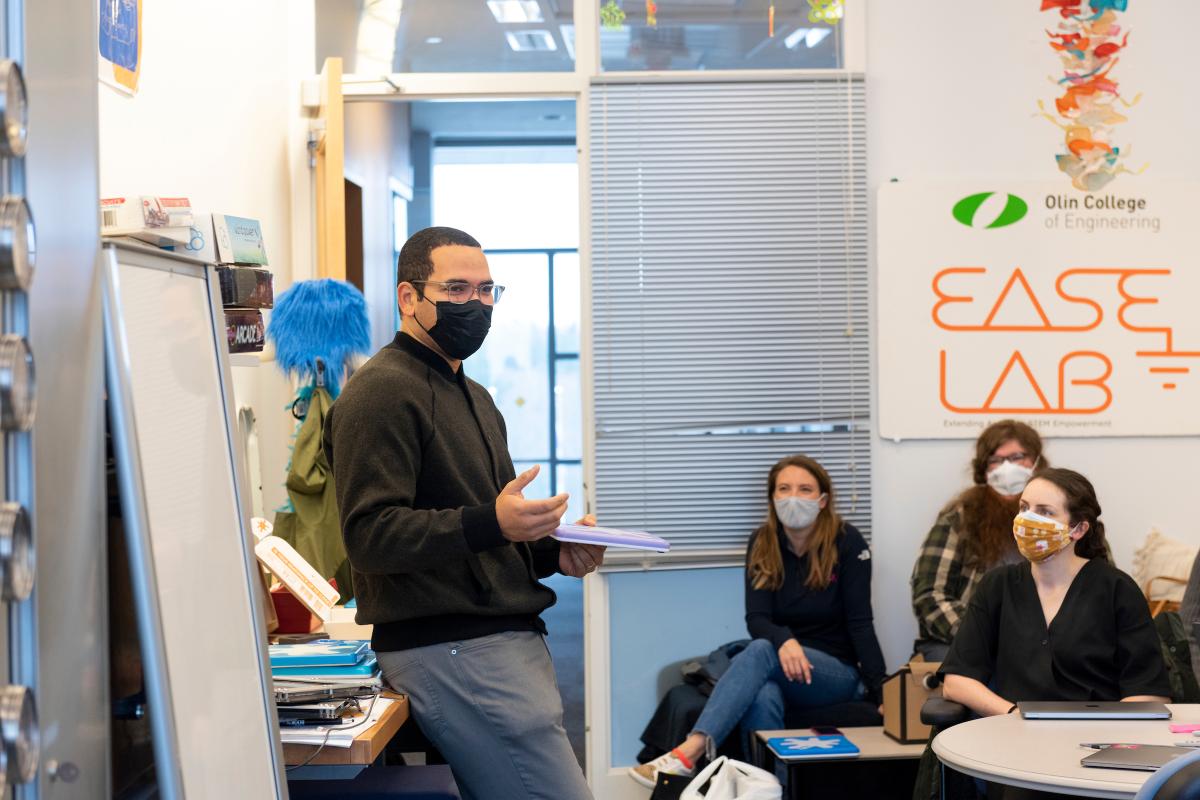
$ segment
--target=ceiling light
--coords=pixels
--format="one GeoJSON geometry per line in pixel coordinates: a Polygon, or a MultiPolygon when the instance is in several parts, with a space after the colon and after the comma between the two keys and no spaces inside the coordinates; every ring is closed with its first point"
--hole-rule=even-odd
{"type": "Polygon", "coordinates": [[[548,30],[530,30],[508,31],[505,35],[511,49],[518,52],[551,52],[557,50],[557,45],[552,35],[548,30]]]}
{"type": "Polygon", "coordinates": [[[434,45],[441,44],[443,41],[442,37],[434,36],[430,36],[425,39],[425,44],[430,45],[434,45]]]}
{"type": "Polygon", "coordinates": [[[784,45],[789,49],[795,49],[812,29],[800,27],[787,36],[784,40],[784,45]]]}
{"type": "Polygon", "coordinates": [[[784,45],[789,49],[796,49],[802,43],[808,48],[812,48],[816,46],[832,33],[832,28],[826,27],[820,27],[808,28],[802,27],[795,30],[784,39],[784,45]]]}
{"type": "Polygon", "coordinates": [[[832,28],[826,27],[816,27],[809,30],[805,38],[806,47],[811,48],[816,46],[832,33],[832,28]]]}
{"type": "Polygon", "coordinates": [[[487,0],[487,5],[498,23],[521,23],[542,22],[544,18],[537,0],[487,0]]]}
{"type": "Polygon", "coordinates": [[[575,52],[574,43],[575,41],[573,24],[561,24],[559,27],[566,51],[570,61],[575,62],[575,52]]]}

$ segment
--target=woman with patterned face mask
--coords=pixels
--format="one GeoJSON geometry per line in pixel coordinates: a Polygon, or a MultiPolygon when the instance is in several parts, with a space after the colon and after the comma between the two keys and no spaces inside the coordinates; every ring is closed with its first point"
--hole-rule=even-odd
{"type": "Polygon", "coordinates": [[[747,552],[746,591],[746,623],[753,641],[735,657],[716,685],[690,736],[667,754],[629,771],[632,778],[647,787],[654,787],[659,772],[690,775],[706,749],[711,753],[739,724],[743,731],[782,729],[787,707],[813,707],[866,699],[878,705],[885,665],[872,623],[870,550],[859,531],[836,513],[833,486],[825,469],[813,459],[797,455],[779,461],[770,471],[767,483],[768,508],[766,521],[751,536],[747,552]]]}
{"type": "Polygon", "coordinates": [[[1011,528],[1023,562],[993,570],[984,577],[969,603],[967,613],[943,665],[945,696],[983,715],[1011,713],[1018,701],[1170,701],[1168,677],[1157,636],[1143,595],[1133,580],[1108,562],[1101,510],[1091,483],[1083,475],[1067,469],[1046,469],[1025,487],[1011,528]]]}
{"type": "Polygon", "coordinates": [[[1032,427],[1013,420],[1002,420],[987,427],[978,437],[972,462],[973,484],[943,508],[921,547],[911,578],[912,601],[920,632],[913,649],[930,661],[942,661],[957,630],[971,595],[985,573],[996,566],[1020,561],[1011,533],[1012,518],[1018,511],[1018,498],[1036,469],[1048,466],[1043,454],[1041,438],[1032,427]]]}

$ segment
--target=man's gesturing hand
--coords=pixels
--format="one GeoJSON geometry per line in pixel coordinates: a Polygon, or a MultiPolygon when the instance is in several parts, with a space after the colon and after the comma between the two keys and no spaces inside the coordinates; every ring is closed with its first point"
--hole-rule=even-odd
{"type": "Polygon", "coordinates": [[[568,494],[564,493],[543,500],[529,500],[524,498],[522,490],[534,480],[539,472],[539,466],[535,465],[519,475],[506,485],[496,500],[496,514],[503,536],[511,541],[535,541],[552,533],[559,525],[567,507],[568,494]]]}

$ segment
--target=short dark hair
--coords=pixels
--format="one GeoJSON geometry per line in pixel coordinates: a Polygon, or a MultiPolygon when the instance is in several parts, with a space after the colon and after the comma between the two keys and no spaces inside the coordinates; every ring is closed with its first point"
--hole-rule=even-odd
{"type": "Polygon", "coordinates": [[[475,238],[460,230],[448,227],[429,227],[415,233],[404,244],[399,254],[397,266],[397,285],[404,282],[414,283],[427,280],[433,269],[431,258],[432,251],[440,247],[455,245],[477,248],[481,249],[481,245],[475,238]]]}
{"type": "Polygon", "coordinates": [[[1105,534],[1105,526],[1100,519],[1101,509],[1092,483],[1080,473],[1064,468],[1047,468],[1035,477],[1049,482],[1062,491],[1066,499],[1066,508],[1072,528],[1085,520],[1090,528],[1075,544],[1075,554],[1088,559],[1107,556],[1108,550],[1105,534]]]}

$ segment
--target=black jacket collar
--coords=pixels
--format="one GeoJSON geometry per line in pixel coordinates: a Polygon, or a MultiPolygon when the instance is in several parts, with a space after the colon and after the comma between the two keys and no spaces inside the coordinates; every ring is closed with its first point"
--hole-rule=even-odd
{"type": "Polygon", "coordinates": [[[444,358],[409,334],[403,331],[398,331],[393,341],[393,346],[415,357],[442,374],[450,380],[457,380],[458,375],[444,358]]]}

